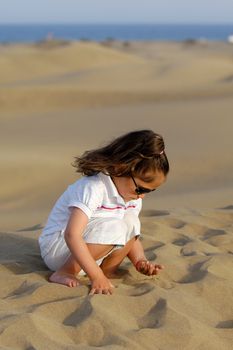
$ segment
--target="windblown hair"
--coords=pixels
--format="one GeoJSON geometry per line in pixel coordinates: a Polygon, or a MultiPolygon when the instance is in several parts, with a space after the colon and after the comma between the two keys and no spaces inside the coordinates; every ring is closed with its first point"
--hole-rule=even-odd
{"type": "Polygon", "coordinates": [[[166,176],[169,171],[169,163],[165,151],[164,141],[162,136],[153,132],[152,130],[141,130],[128,133],[115,139],[104,147],[94,150],[86,151],[81,157],[76,157],[73,165],[78,173],[81,173],[87,176],[95,175],[100,172],[104,173],[108,175],[117,177],[124,176],[135,176],[145,181],[149,182],[153,180],[146,176],[146,173],[154,173],[157,171],[161,171],[166,176]]]}

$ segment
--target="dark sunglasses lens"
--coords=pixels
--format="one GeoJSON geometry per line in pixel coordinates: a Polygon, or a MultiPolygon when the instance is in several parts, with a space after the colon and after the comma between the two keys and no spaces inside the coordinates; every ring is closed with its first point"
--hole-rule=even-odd
{"type": "Polygon", "coordinates": [[[152,192],[153,190],[148,189],[140,187],[136,188],[135,190],[138,195],[152,192]]]}
{"type": "Polygon", "coordinates": [[[136,194],[139,195],[147,193],[149,193],[155,190],[156,189],[152,189],[152,190],[142,187],[138,186],[136,182],[135,181],[134,177],[132,175],[131,177],[134,183],[136,188],[135,189],[136,194]]]}

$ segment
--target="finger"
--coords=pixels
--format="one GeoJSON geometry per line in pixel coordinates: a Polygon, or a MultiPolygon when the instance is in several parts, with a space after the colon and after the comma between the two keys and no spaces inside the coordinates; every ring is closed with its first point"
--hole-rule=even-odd
{"type": "Polygon", "coordinates": [[[95,294],[102,294],[102,288],[97,289],[95,290],[95,294]]]}
{"type": "Polygon", "coordinates": [[[151,263],[147,263],[146,269],[147,269],[146,273],[149,277],[151,274],[151,266],[152,264],[151,263]]]}
{"type": "Polygon", "coordinates": [[[103,289],[102,292],[102,294],[106,294],[105,295],[109,294],[109,290],[107,289],[103,289]]]}
{"type": "Polygon", "coordinates": [[[92,288],[89,294],[89,295],[100,294],[102,293],[102,288],[92,288]]]}
{"type": "Polygon", "coordinates": [[[165,268],[164,265],[163,265],[157,264],[159,265],[154,265],[157,267],[162,270],[163,269],[165,268]]]}
{"type": "Polygon", "coordinates": [[[77,281],[73,281],[72,283],[72,287],[77,287],[78,284],[77,281]]]}
{"type": "Polygon", "coordinates": [[[146,267],[146,273],[149,277],[151,275],[153,270],[154,270],[154,268],[153,264],[152,264],[148,261],[147,260],[146,267]]]}
{"type": "Polygon", "coordinates": [[[149,272],[149,275],[153,275],[154,274],[156,269],[155,268],[153,264],[150,264],[149,270],[148,274],[149,272]]]}
{"type": "Polygon", "coordinates": [[[141,267],[140,269],[142,273],[147,275],[148,273],[149,265],[148,267],[148,262],[142,262],[141,267]]]}
{"type": "Polygon", "coordinates": [[[165,268],[165,266],[163,265],[158,265],[159,269],[161,269],[161,270],[165,268]]]}
{"type": "Polygon", "coordinates": [[[111,287],[111,285],[108,289],[104,289],[109,293],[107,294],[113,294],[113,288],[114,288],[116,287],[111,287]]]}
{"type": "Polygon", "coordinates": [[[161,269],[159,266],[155,266],[155,273],[156,275],[160,273],[161,269]]]}
{"type": "Polygon", "coordinates": [[[158,274],[162,269],[163,271],[164,267],[163,265],[155,265],[155,268],[158,274]]]}
{"type": "Polygon", "coordinates": [[[90,292],[89,291],[89,295],[94,295],[96,290],[95,288],[92,288],[90,292]]]}

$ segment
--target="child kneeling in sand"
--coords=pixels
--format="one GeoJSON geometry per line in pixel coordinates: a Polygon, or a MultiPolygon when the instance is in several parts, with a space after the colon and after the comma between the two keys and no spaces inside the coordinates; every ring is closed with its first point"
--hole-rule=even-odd
{"type": "Polygon", "coordinates": [[[50,214],[46,225],[39,239],[41,254],[46,264],[54,273],[49,277],[49,281],[66,285],[70,287],[78,286],[77,274],[86,273],[91,281],[91,289],[90,294],[112,294],[114,287],[109,279],[114,273],[123,260],[127,256],[138,271],[147,275],[156,275],[163,267],[159,265],[155,265],[147,261],[142,245],[139,239],[140,233],[140,222],[138,217],[142,204],[142,198],[148,193],[155,190],[164,182],[169,171],[169,164],[164,149],[164,142],[162,137],[150,130],[142,130],[128,133],[114,140],[106,146],[95,150],[85,152],[81,157],[76,157],[74,165],[79,173],[85,174],[83,177],[67,188],[56,203],[50,214]]]}

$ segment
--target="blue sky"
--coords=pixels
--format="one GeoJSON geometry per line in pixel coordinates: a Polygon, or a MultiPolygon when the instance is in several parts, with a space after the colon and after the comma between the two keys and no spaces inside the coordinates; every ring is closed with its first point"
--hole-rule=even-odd
{"type": "Polygon", "coordinates": [[[228,23],[233,24],[233,0],[113,0],[17,0],[0,0],[0,24],[9,23],[224,23],[228,23]]]}

